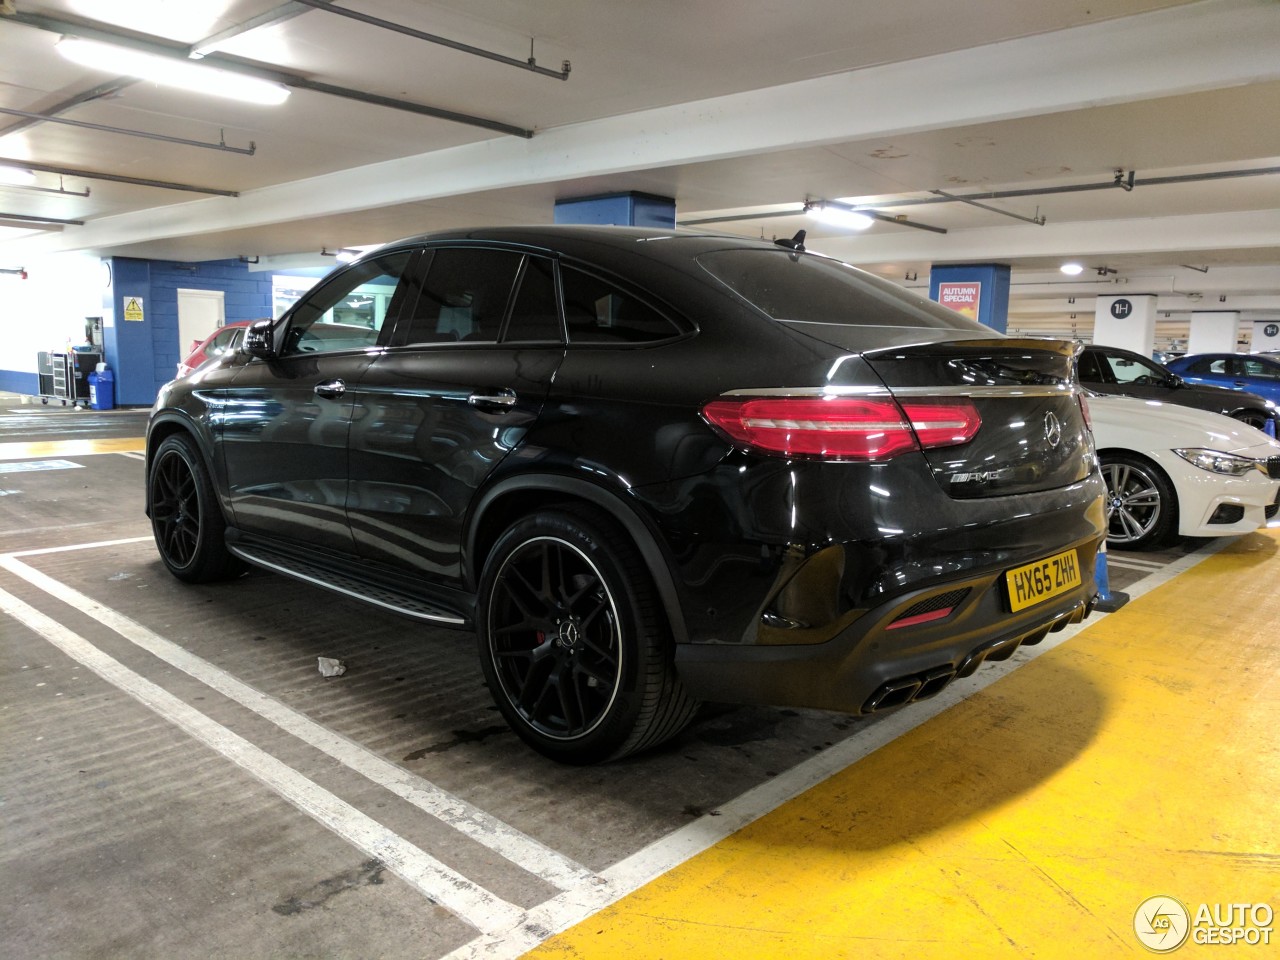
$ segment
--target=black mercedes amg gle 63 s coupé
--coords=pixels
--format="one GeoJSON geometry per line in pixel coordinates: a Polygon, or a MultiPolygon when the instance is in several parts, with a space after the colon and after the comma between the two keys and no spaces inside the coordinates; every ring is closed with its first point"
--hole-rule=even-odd
{"type": "Polygon", "coordinates": [[[429,623],[476,631],[482,672],[505,719],[538,752],[581,764],[620,757],[676,735],[701,700],[800,706],[867,714],[935,695],[951,681],[1087,615],[1093,602],[1095,553],[1105,530],[1101,482],[1066,342],[1011,339],[855,268],[796,246],[670,231],[599,227],[530,227],[447,232],[392,243],[334,271],[278,320],[253,325],[240,350],[162,388],[151,417],[147,445],[147,506],[162,560],[177,578],[197,582],[235,575],[246,561],[429,623]]]}

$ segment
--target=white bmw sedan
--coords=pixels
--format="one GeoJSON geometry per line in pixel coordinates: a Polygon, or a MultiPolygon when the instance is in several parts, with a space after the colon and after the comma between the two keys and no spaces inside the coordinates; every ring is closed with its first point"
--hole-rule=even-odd
{"type": "Polygon", "coordinates": [[[1087,407],[1107,489],[1108,547],[1119,549],[1146,549],[1160,546],[1176,536],[1207,537],[1248,533],[1265,525],[1280,511],[1280,443],[1261,431],[1220,414],[1127,397],[1088,395],[1087,407]]]}

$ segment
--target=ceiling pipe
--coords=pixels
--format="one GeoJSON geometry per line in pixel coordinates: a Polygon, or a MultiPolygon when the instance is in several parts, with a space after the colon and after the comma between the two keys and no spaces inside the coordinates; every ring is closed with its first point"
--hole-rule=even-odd
{"type": "MultiPolygon", "coordinates": [[[[959,202],[981,207],[990,211],[1043,226],[1046,221],[1044,217],[1029,218],[980,204],[979,200],[1005,199],[1113,189],[1119,187],[1127,192],[1135,186],[1157,186],[1280,174],[1280,166],[1266,167],[1137,179],[1133,171],[1129,171],[1126,179],[1123,171],[1118,171],[1113,180],[1102,183],[1067,185],[1056,187],[1030,188],[988,192],[980,194],[955,195],[939,190],[930,190],[935,196],[892,200],[874,200],[852,204],[843,204],[833,201],[823,202],[885,221],[946,234],[944,229],[877,214],[875,209],[959,202]]],[[[793,211],[769,211],[679,221],[682,226],[691,226],[797,216],[804,212],[803,204],[801,209],[793,211]]]]}
{"type": "MultiPolygon", "coordinates": [[[[528,139],[534,136],[533,130],[498,121],[306,79],[301,76],[222,54],[210,54],[200,61],[230,72],[276,82],[291,87],[477,127],[528,139]]],[[[128,31],[105,28],[101,25],[78,22],[44,15],[18,12],[4,18],[36,29],[108,43],[174,59],[189,60],[190,45],[179,45],[155,36],[128,31]]]]}
{"type": "Polygon", "coordinates": [[[859,205],[859,210],[868,207],[893,207],[934,204],[947,202],[1019,198],[1114,189],[1118,187],[1167,185],[1280,174],[1280,167],[1271,167],[1244,169],[1137,179],[1131,171],[1128,179],[1117,178],[1107,182],[995,191],[977,194],[951,195],[896,200],[870,201],[859,205]]]}
{"type": "Polygon", "coordinates": [[[235,191],[213,188],[91,171],[35,162],[29,160],[0,157],[0,166],[13,166],[43,172],[92,180],[98,180],[150,187],[198,193],[218,196],[237,197],[241,194],[235,191]]]}
{"type": "Polygon", "coordinates": [[[67,190],[60,179],[60,186],[56,188],[40,186],[32,184],[20,184],[0,183],[0,189],[7,190],[13,189],[36,192],[42,192],[61,196],[85,198],[91,195],[90,189],[86,187],[84,191],[67,190]]]}
{"type": "Polygon", "coordinates": [[[50,107],[38,115],[39,119],[23,120],[0,129],[1,138],[37,125],[63,113],[78,105],[111,96],[136,82],[133,78],[120,77],[97,85],[89,90],[62,101],[50,107]]]}
{"type": "Polygon", "coordinates": [[[1045,217],[1038,214],[1034,217],[1028,217],[1008,211],[1002,210],[966,197],[952,195],[937,189],[929,191],[940,197],[950,200],[964,203],[984,210],[1043,227],[1047,221],[1045,217]]]}
{"type": "MultiPolygon", "coordinates": [[[[198,147],[251,156],[256,153],[256,144],[251,140],[249,148],[239,148],[226,145],[224,140],[217,143],[194,140],[71,119],[9,108],[0,107],[0,113],[45,122],[68,125],[79,128],[143,138],[182,145],[198,147]]],[[[0,136],[6,135],[9,131],[0,131],[0,136]]]]}
{"type": "Polygon", "coordinates": [[[52,218],[0,212],[0,221],[17,221],[25,223],[65,225],[84,225],[85,221],[80,220],[52,218]]]}
{"type": "Polygon", "coordinates": [[[419,30],[352,10],[333,5],[332,0],[293,0],[305,6],[348,18],[413,38],[440,45],[465,53],[533,72],[540,75],[567,81],[572,67],[568,60],[564,61],[560,71],[538,66],[532,54],[532,40],[530,57],[524,61],[419,30]]]}
{"type": "Polygon", "coordinates": [[[944,234],[948,232],[946,228],[909,220],[904,216],[895,216],[883,214],[867,209],[862,205],[851,205],[837,201],[815,200],[806,200],[797,211],[772,211],[753,214],[740,214],[678,221],[680,226],[694,226],[741,221],[791,217],[804,215],[810,207],[822,205],[851,212],[861,213],[878,221],[906,227],[944,234]]]}

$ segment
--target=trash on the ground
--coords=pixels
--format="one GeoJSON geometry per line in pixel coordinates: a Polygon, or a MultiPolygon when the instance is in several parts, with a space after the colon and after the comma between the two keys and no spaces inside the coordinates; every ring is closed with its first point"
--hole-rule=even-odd
{"type": "Polygon", "coordinates": [[[327,677],[335,677],[343,675],[346,670],[346,666],[344,662],[336,659],[325,657],[318,657],[318,668],[321,675],[327,677]]]}

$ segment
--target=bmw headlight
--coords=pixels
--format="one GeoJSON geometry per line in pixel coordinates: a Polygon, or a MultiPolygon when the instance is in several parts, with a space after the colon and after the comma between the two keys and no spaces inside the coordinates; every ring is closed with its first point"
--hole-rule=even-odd
{"type": "Polygon", "coordinates": [[[1210,472],[1232,476],[1241,476],[1260,466],[1257,460],[1229,453],[1200,448],[1190,448],[1188,449],[1176,449],[1172,451],[1196,467],[1210,472]]]}

